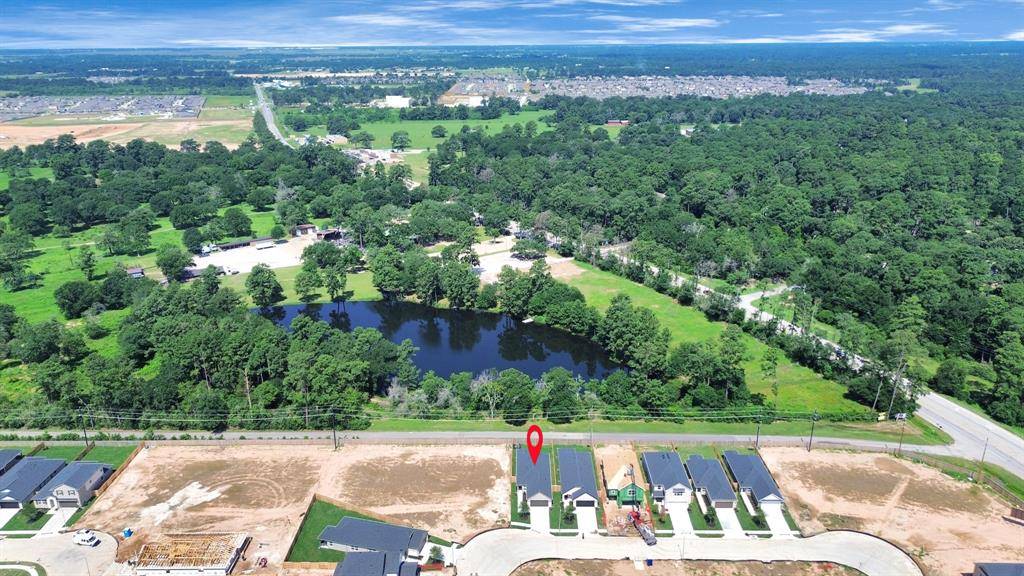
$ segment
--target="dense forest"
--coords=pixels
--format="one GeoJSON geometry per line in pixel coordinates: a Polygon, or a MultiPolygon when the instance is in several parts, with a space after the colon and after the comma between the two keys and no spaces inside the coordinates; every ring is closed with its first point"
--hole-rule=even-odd
{"type": "MultiPolygon", "coordinates": [[[[772,398],[747,390],[738,340],[744,331],[847,387],[849,398],[873,408],[913,411],[915,398],[896,393],[893,374],[979,404],[1002,422],[1024,425],[1024,109],[1011,68],[972,45],[955,65],[921,67],[949,49],[933,45],[899,53],[887,47],[836,48],[834,60],[815,59],[796,46],[760,51],[760,73],[772,73],[784,55],[793,57],[791,77],[898,78],[921,75],[937,94],[885,89],[847,98],[799,95],[728,100],[544,98],[550,131],[529,122],[489,133],[468,128],[451,133],[429,158],[429,185],[407,187],[408,166],[377,166],[358,174],[350,157],[324,144],[287,149],[271,138],[260,115],[253,121],[256,135],[233,152],[215,142],[184,141],[177,150],[137,140],[124,146],[63,136],[41,145],[0,151],[0,168],[14,176],[0,195],[0,278],[9,293],[33,288],[41,279],[26,262],[39,252],[38,241],[103,227],[94,249],[108,255],[154,254],[168,286],[130,277],[122,267],[97,276],[84,248],[77,263],[86,277],[60,286],[54,296],[65,320],[85,318],[84,324],[28,323],[13,306],[0,306],[0,355],[29,364],[37,394],[1,417],[10,425],[70,424],[74,410],[140,427],[166,424],[184,427],[198,414],[221,425],[258,426],[363,426],[383,404],[409,416],[491,416],[518,423],[537,410],[556,420],[598,411],[608,417],[684,418],[695,410],[772,411],[772,398]],[[344,333],[304,318],[288,332],[245,308],[240,295],[209,274],[184,286],[177,282],[203,243],[253,236],[243,205],[274,214],[276,237],[298,224],[322,219],[347,229],[357,250],[310,249],[295,282],[301,296],[324,289],[343,307],[346,275],[366,268],[384,298],[414,298],[422,303],[498,310],[516,318],[530,317],[600,343],[626,369],[600,381],[578,382],[561,370],[537,382],[517,372],[443,377],[416,372],[409,345],[389,343],[373,329],[344,333]],[[649,286],[732,326],[714,341],[672,347],[655,314],[621,297],[600,313],[575,288],[553,279],[540,262],[528,273],[504,272],[495,284],[481,285],[472,270],[474,226],[496,234],[516,222],[525,233],[516,255],[535,259],[549,242],[559,251],[649,286]],[[773,326],[745,321],[731,292],[780,282],[792,286],[791,319],[806,330],[818,323],[833,327],[843,348],[879,361],[859,375],[808,337],[778,334],[773,326]],[[84,342],[100,330],[90,319],[106,310],[124,310],[114,358],[91,352],[84,342]],[[181,245],[153,245],[150,235],[163,217],[183,235],[181,245]],[[614,140],[600,124],[612,118],[631,120],[614,140]],[[694,287],[713,280],[720,292],[703,296],[694,287]],[[424,250],[439,241],[450,243],[436,259],[424,250]],[[53,180],[29,177],[38,166],[52,169],[53,180]],[[619,258],[602,254],[608,246],[622,247],[619,258]],[[669,271],[689,280],[681,286],[671,281],[669,271]]],[[[687,72],[748,73],[758,66],[736,58],[738,48],[648,48],[601,65],[624,73],[670,57],[687,72]]],[[[329,96],[294,117],[321,116],[349,131],[375,114],[329,96]]],[[[245,284],[255,305],[269,310],[283,298],[273,270],[257,267],[245,284]]],[[[360,66],[402,57],[401,50],[324,54],[324,66],[360,66]]],[[[288,66],[289,57],[256,51],[238,66],[288,66]]],[[[470,112],[421,106],[401,113],[410,118],[470,112]]],[[[4,54],[25,70],[41,55],[4,54]]],[[[599,48],[568,50],[580,62],[600,55],[599,48]]],[[[458,57],[481,63],[494,55],[483,48],[458,57]]],[[[548,49],[520,49],[524,66],[548,49]]],[[[496,101],[499,117],[510,104],[496,101]]]]}

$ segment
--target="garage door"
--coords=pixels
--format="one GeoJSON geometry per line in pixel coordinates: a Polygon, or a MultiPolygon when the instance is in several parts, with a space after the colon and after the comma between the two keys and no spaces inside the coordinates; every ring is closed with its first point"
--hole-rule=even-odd
{"type": "Polygon", "coordinates": [[[0,502],[0,508],[6,509],[10,509],[17,508],[19,507],[17,503],[11,502],[0,502]]]}
{"type": "Polygon", "coordinates": [[[78,508],[78,503],[74,500],[59,500],[58,503],[61,507],[66,508],[78,508]]]}
{"type": "Polygon", "coordinates": [[[530,500],[528,504],[532,507],[547,507],[549,506],[549,502],[545,500],[530,500]]]}
{"type": "Polygon", "coordinates": [[[596,506],[596,502],[592,501],[579,501],[575,503],[576,508],[577,507],[594,507],[596,506]]]}

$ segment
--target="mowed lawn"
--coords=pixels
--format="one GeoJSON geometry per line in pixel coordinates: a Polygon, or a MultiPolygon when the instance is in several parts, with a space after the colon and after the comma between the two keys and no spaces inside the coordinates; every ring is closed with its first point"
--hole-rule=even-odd
{"type": "MultiPolygon", "coordinates": [[[[29,167],[30,178],[45,178],[53,180],[53,172],[51,168],[37,167],[29,167]]],[[[11,178],[11,174],[9,172],[0,170],[0,190],[5,190],[9,188],[11,178]]]]}
{"type": "MultiPolygon", "coordinates": [[[[629,296],[634,304],[652,309],[664,327],[669,328],[672,346],[685,342],[699,342],[716,339],[725,327],[725,323],[711,322],[696,308],[679,305],[676,301],[649,288],[588,265],[578,263],[585,272],[566,281],[581,290],[589,303],[604,311],[616,294],[623,293],[629,296]]],[[[795,364],[781,354],[777,372],[779,387],[778,409],[784,410],[811,411],[863,411],[864,407],[843,397],[846,388],[837,383],[826,379],[809,369],[795,364]]],[[[743,364],[748,385],[752,392],[764,394],[769,401],[773,400],[771,384],[761,373],[760,362],[769,347],[745,333],[743,338],[748,350],[748,358],[743,364]]]]}
{"type": "Polygon", "coordinates": [[[127,459],[136,448],[136,445],[115,445],[113,446],[94,446],[83,458],[83,460],[104,463],[108,464],[115,468],[122,466],[127,459]]]}
{"type": "Polygon", "coordinates": [[[84,442],[83,444],[63,445],[48,445],[34,456],[49,458],[66,460],[67,461],[73,461],[85,448],[84,442]]]}
{"type": "Polygon", "coordinates": [[[344,559],[345,553],[334,550],[327,550],[319,548],[319,535],[327,525],[337,525],[343,517],[370,518],[358,513],[343,509],[327,502],[315,500],[311,506],[302,523],[291,548],[288,553],[286,561],[293,562],[339,562],[344,559]]]}
{"type": "MultiPolygon", "coordinates": [[[[377,300],[381,298],[381,293],[372,285],[372,274],[368,271],[347,275],[346,291],[351,291],[350,300],[377,300]]],[[[301,302],[295,289],[295,278],[302,266],[294,266],[292,267],[278,268],[273,270],[283,290],[286,299],[279,304],[297,304],[301,302]]],[[[246,304],[252,305],[251,299],[246,292],[245,283],[249,272],[223,277],[222,286],[231,288],[241,293],[246,304]]],[[[321,289],[319,296],[314,302],[328,302],[329,298],[325,290],[321,289]]]]}

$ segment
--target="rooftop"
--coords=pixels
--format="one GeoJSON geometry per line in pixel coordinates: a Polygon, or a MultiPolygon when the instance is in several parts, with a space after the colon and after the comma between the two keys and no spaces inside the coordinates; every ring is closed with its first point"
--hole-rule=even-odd
{"type": "Polygon", "coordinates": [[[593,459],[590,452],[576,450],[569,448],[559,448],[557,452],[558,467],[560,484],[563,495],[569,494],[575,498],[584,494],[589,495],[595,499],[599,498],[596,483],[596,477],[593,459]]]}
{"type": "Polygon", "coordinates": [[[428,536],[425,531],[371,520],[346,516],[335,526],[326,526],[320,534],[319,540],[369,550],[374,550],[383,552],[392,551],[404,553],[408,550],[420,550],[425,546],[428,536]]]}
{"type": "Polygon", "coordinates": [[[39,490],[35,497],[37,500],[45,498],[51,494],[53,490],[60,486],[67,485],[77,490],[81,490],[87,488],[86,483],[95,475],[98,470],[105,469],[103,473],[105,475],[110,472],[110,466],[96,462],[80,461],[72,462],[62,469],[48,482],[39,490]]]}
{"type": "Polygon", "coordinates": [[[760,456],[753,454],[741,454],[734,451],[726,451],[723,456],[730,471],[742,490],[749,489],[758,502],[774,496],[780,500],[784,499],[777,485],[760,456]]]}
{"type": "Polygon", "coordinates": [[[675,452],[667,451],[663,452],[643,452],[641,459],[651,485],[659,485],[667,488],[679,485],[691,487],[679,455],[675,452]]]}
{"type": "Polygon", "coordinates": [[[25,457],[0,477],[0,500],[12,500],[18,502],[25,502],[52,476],[65,465],[64,461],[60,460],[37,457],[25,457]]]}
{"type": "Polygon", "coordinates": [[[516,486],[526,486],[527,498],[541,493],[550,499],[552,495],[552,490],[550,456],[547,452],[541,452],[535,465],[532,461],[528,452],[525,448],[518,448],[516,454],[516,486]]]}
{"type": "Polygon", "coordinates": [[[11,465],[16,460],[22,456],[20,450],[6,449],[4,450],[0,450],[0,471],[11,465]]]}
{"type": "Polygon", "coordinates": [[[145,544],[139,553],[137,564],[137,568],[198,568],[209,569],[225,567],[231,565],[240,549],[245,545],[247,537],[242,534],[229,533],[183,534],[166,534],[158,540],[145,544]]]}
{"type": "Polygon", "coordinates": [[[1024,576],[1024,563],[975,563],[975,573],[982,574],[985,576],[1024,576]]]}
{"type": "Polygon", "coordinates": [[[719,461],[714,459],[706,459],[700,456],[694,455],[688,458],[686,462],[686,468],[692,479],[694,487],[704,489],[712,501],[736,501],[736,495],[719,461]]]}

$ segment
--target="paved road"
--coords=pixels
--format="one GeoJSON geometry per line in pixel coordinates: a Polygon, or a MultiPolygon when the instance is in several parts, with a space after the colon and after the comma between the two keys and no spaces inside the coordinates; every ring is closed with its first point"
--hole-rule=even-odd
{"type": "Polygon", "coordinates": [[[758,561],[764,562],[789,561],[830,562],[855,568],[868,576],[921,576],[922,572],[912,559],[897,547],[885,541],[865,534],[853,532],[830,532],[807,538],[735,539],[685,536],[669,538],[659,537],[657,546],[646,546],[640,538],[610,537],[590,535],[583,539],[544,535],[525,530],[502,529],[484,533],[474,538],[456,552],[455,565],[460,575],[475,576],[507,576],[524,563],[541,559],[643,560],[648,559],[687,560],[758,561]]]}
{"type": "Polygon", "coordinates": [[[39,564],[45,569],[48,576],[94,576],[104,573],[115,559],[117,548],[116,540],[107,534],[97,533],[100,539],[100,544],[94,547],[84,547],[73,544],[72,540],[73,532],[59,535],[39,536],[27,539],[0,539],[0,560],[16,562],[33,562],[39,564]]]}
{"type": "Polygon", "coordinates": [[[259,109],[264,119],[268,129],[275,137],[279,141],[286,146],[290,148],[295,148],[292,144],[286,140],[280,131],[275,121],[273,111],[270,103],[266,98],[263,89],[256,83],[254,83],[254,88],[256,92],[259,109]]]}

